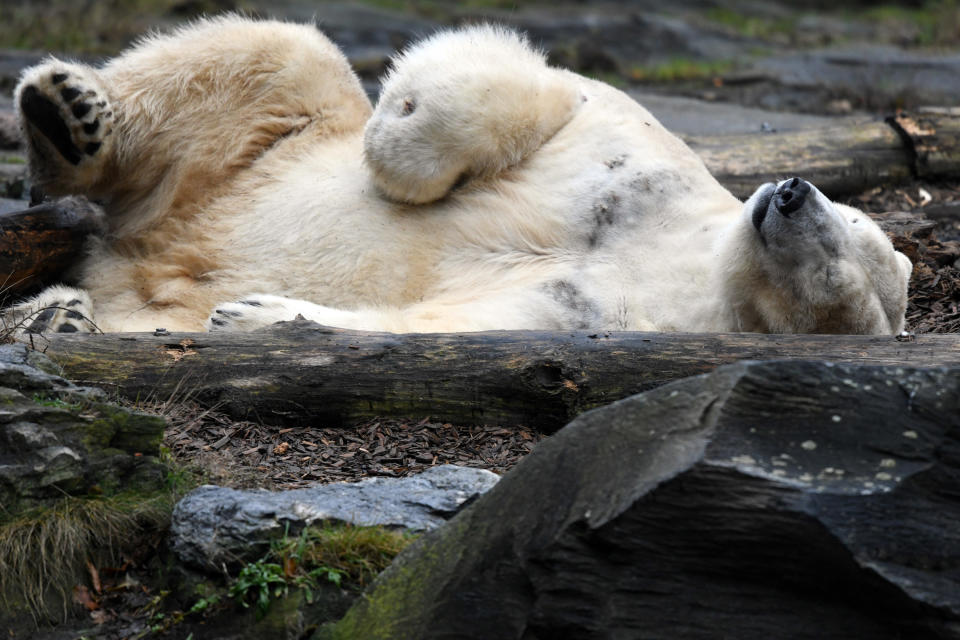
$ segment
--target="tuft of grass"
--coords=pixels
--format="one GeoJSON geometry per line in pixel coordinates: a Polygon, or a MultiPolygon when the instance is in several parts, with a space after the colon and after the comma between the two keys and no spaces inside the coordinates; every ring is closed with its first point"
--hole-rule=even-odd
{"type": "Polygon", "coordinates": [[[713,60],[707,61],[684,58],[675,58],[663,62],[651,65],[636,66],[631,69],[630,75],[633,80],[641,82],[662,83],[682,82],[696,80],[713,79],[729,71],[735,66],[731,60],[713,60]]]}
{"type": "Polygon", "coordinates": [[[174,506],[183,496],[203,481],[195,469],[178,463],[171,458],[168,450],[161,449],[160,458],[166,468],[166,488],[152,493],[123,492],[107,496],[65,496],[51,506],[10,514],[0,509],[0,611],[26,609],[38,621],[53,621],[68,614],[74,586],[85,582],[89,565],[98,566],[117,562],[122,551],[136,545],[145,536],[168,528],[174,506]]]}
{"type": "Polygon", "coordinates": [[[0,522],[0,603],[5,611],[26,608],[36,619],[51,620],[58,616],[51,602],[60,602],[62,617],[67,615],[73,586],[82,582],[88,564],[117,560],[121,550],[144,531],[167,527],[174,502],[168,493],[151,495],[121,494],[109,497],[65,497],[51,507],[28,511],[0,522]]]}

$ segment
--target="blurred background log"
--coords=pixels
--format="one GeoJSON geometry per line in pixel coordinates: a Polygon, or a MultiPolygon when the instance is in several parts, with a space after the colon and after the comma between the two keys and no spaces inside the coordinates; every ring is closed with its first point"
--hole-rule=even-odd
{"type": "Polygon", "coordinates": [[[712,174],[738,197],[747,198],[762,184],[796,175],[808,180],[831,198],[849,195],[885,183],[899,183],[915,178],[952,178],[960,174],[960,109],[919,109],[916,117],[901,113],[884,120],[868,120],[849,126],[788,132],[708,136],[684,136],[684,140],[701,156],[712,174]]]}
{"type": "Polygon", "coordinates": [[[14,297],[61,281],[66,271],[81,258],[85,241],[90,234],[99,234],[103,232],[104,226],[102,209],[81,197],[69,197],[22,210],[0,214],[0,290],[6,297],[14,297]]]}

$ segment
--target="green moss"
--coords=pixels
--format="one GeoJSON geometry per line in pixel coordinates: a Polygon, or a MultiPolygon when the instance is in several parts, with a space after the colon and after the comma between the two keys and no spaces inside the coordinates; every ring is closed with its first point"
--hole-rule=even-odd
{"type": "Polygon", "coordinates": [[[778,18],[770,18],[747,13],[743,13],[729,8],[716,7],[706,10],[703,14],[706,19],[714,23],[725,27],[739,34],[750,38],[767,39],[772,35],[781,34],[789,35],[793,33],[798,22],[797,16],[793,15],[788,17],[778,18]]]}
{"type": "MultiPolygon", "coordinates": [[[[317,569],[327,570],[324,576],[335,574],[342,576],[348,584],[363,587],[388,566],[399,553],[418,536],[405,531],[396,531],[377,526],[373,527],[356,526],[344,523],[328,523],[321,526],[306,527],[298,538],[286,537],[273,545],[272,555],[291,570],[295,568],[308,573],[317,569]]],[[[339,583],[340,578],[330,580],[339,583]]]]}
{"type": "Polygon", "coordinates": [[[85,407],[79,403],[71,403],[59,398],[42,395],[34,395],[33,398],[34,403],[44,407],[61,408],[74,411],[79,411],[85,407]]]}
{"type": "Polygon", "coordinates": [[[129,453],[140,453],[152,455],[159,451],[166,422],[162,417],[145,413],[130,411],[119,406],[105,403],[99,403],[91,408],[96,416],[85,428],[84,444],[92,449],[113,449],[129,453]]]}
{"type": "Polygon", "coordinates": [[[289,607],[289,597],[293,591],[299,591],[307,602],[313,602],[315,593],[331,584],[341,588],[359,590],[371,581],[391,563],[396,556],[418,536],[408,532],[390,530],[383,527],[364,527],[341,523],[327,523],[323,525],[307,527],[296,537],[285,536],[272,544],[270,552],[262,559],[244,565],[230,585],[230,593],[245,607],[254,607],[258,618],[273,614],[272,602],[283,599],[289,607]]]}

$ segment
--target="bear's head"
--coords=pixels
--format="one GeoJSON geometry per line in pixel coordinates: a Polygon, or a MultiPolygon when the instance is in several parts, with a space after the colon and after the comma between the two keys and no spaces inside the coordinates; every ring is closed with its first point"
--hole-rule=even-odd
{"type": "Polygon", "coordinates": [[[487,24],[435,34],[394,58],[392,71],[383,79],[380,99],[365,129],[364,156],[375,182],[387,197],[398,201],[420,204],[438,200],[463,182],[496,174],[522,161],[569,121],[581,101],[578,89],[560,72],[547,66],[543,54],[532,48],[525,38],[512,31],[487,24]]]}
{"type": "Polygon", "coordinates": [[[912,271],[911,260],[896,250],[877,224],[861,211],[830,201],[814,186],[798,177],[763,185],[745,203],[740,219],[721,239],[721,284],[727,309],[737,330],[779,333],[823,333],[884,334],[898,333],[903,329],[909,279],[912,271]]]}

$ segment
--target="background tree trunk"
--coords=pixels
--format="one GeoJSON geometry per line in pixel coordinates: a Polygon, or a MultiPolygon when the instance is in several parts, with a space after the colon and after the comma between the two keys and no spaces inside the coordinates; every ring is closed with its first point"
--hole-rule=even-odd
{"type": "Polygon", "coordinates": [[[546,332],[494,332],[458,334],[393,334],[344,331],[298,320],[247,334],[111,334],[98,336],[52,335],[45,351],[63,370],[63,375],[79,384],[98,385],[133,400],[193,397],[208,405],[215,405],[237,418],[248,418],[268,424],[305,424],[331,426],[381,416],[430,417],[434,420],[465,424],[523,424],[546,431],[558,429],[578,413],[684,377],[708,372],[718,366],[744,359],[799,359],[872,364],[933,366],[960,363],[960,335],[925,335],[903,342],[888,336],[845,336],[803,335],[546,332]]]}

